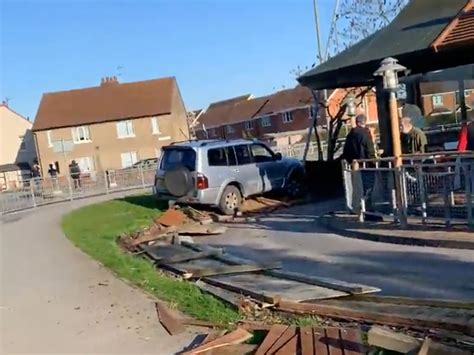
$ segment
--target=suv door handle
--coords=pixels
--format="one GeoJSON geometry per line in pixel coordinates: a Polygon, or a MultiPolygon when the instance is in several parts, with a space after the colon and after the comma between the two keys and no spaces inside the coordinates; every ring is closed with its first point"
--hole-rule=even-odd
{"type": "Polygon", "coordinates": [[[235,172],[239,172],[239,169],[237,168],[233,168],[232,171],[235,172]]]}

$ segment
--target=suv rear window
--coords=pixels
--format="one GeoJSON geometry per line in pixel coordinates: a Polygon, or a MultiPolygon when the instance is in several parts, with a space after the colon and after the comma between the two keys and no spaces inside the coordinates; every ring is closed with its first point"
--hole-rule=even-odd
{"type": "Polygon", "coordinates": [[[161,159],[160,169],[165,170],[170,170],[178,167],[183,166],[187,168],[191,171],[195,171],[196,159],[196,153],[193,149],[189,148],[166,148],[161,159]]]}

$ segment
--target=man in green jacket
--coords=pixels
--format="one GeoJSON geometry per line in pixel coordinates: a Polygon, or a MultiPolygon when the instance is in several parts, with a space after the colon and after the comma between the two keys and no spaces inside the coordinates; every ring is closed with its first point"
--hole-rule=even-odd
{"type": "Polygon", "coordinates": [[[402,154],[426,153],[427,139],[425,133],[420,129],[414,126],[410,117],[402,117],[400,121],[401,127],[401,136],[402,154]]]}

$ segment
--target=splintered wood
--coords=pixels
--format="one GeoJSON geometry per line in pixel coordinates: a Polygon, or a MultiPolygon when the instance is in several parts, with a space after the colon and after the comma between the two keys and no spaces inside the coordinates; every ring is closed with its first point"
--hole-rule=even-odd
{"type": "Polygon", "coordinates": [[[251,338],[252,334],[245,330],[241,328],[237,328],[237,329],[227,334],[220,337],[215,338],[214,336],[208,337],[212,340],[202,342],[204,343],[196,347],[195,348],[183,353],[187,355],[202,354],[207,353],[212,350],[219,349],[218,353],[222,353],[221,349],[233,344],[239,344],[244,342],[251,338]]]}
{"type": "Polygon", "coordinates": [[[270,328],[265,338],[255,353],[255,355],[265,355],[269,354],[288,355],[296,354],[307,355],[318,355],[322,354],[327,355],[352,355],[365,354],[366,350],[361,339],[361,333],[359,329],[320,328],[318,327],[302,327],[298,328],[294,326],[275,325],[270,328]]]}

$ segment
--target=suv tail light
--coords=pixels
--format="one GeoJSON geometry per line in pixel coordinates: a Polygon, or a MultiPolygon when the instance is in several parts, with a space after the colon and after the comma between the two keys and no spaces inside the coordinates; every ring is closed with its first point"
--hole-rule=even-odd
{"type": "Polygon", "coordinates": [[[198,190],[200,190],[207,189],[209,186],[208,179],[204,174],[200,173],[198,173],[196,177],[196,186],[198,190]]]}

